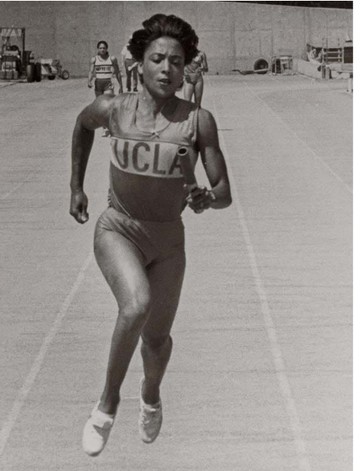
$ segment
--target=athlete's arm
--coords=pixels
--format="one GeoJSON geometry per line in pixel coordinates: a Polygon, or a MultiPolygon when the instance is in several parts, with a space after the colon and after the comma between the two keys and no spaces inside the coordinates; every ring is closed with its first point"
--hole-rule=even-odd
{"type": "Polygon", "coordinates": [[[123,87],[122,82],[121,73],[118,62],[117,58],[114,56],[112,56],[111,59],[114,70],[114,73],[117,80],[119,84],[119,93],[123,93],[123,87]]]}
{"type": "Polygon", "coordinates": [[[128,70],[129,72],[138,66],[139,62],[135,61],[137,62],[134,62],[129,68],[128,66],[128,70]]]}
{"type": "Polygon", "coordinates": [[[109,127],[110,108],[113,100],[112,96],[102,95],[82,111],[77,118],[72,137],[72,152],[71,157],[72,161],[71,172],[71,179],[70,183],[71,193],[70,214],[80,223],[85,223],[89,217],[87,212],[88,200],[83,188],[86,170],[89,157],[93,144],[95,129],[104,126],[109,127]]]}
{"type": "Polygon", "coordinates": [[[90,61],[89,71],[88,78],[88,87],[91,88],[92,86],[92,80],[95,75],[95,57],[92,57],[90,61]]]}
{"type": "Polygon", "coordinates": [[[206,209],[210,207],[216,209],[221,209],[230,205],[232,201],[230,187],[225,160],[219,145],[217,127],[214,119],[211,113],[201,108],[199,112],[197,144],[200,152],[202,162],[206,172],[207,177],[211,186],[211,192],[206,188],[201,187],[193,191],[188,205],[193,209],[206,209]]]}

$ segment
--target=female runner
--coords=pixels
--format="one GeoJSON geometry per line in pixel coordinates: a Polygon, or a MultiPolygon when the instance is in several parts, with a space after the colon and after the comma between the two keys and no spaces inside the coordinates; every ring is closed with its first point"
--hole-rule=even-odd
{"type": "Polygon", "coordinates": [[[175,94],[183,78],[184,68],[197,54],[197,37],[191,26],[180,18],[158,14],[143,22],[143,28],[133,34],[129,48],[138,64],[143,90],[138,94],[125,93],[115,97],[101,96],[83,110],[77,119],[73,134],[72,152],[71,201],[70,214],[81,224],[88,220],[88,200],[83,187],[86,168],[96,129],[105,125],[111,132],[111,148],[109,206],[100,217],[95,228],[94,247],[97,262],[117,301],[118,313],[111,344],[104,389],[85,426],[83,434],[83,449],[91,456],[99,455],[106,443],[120,402],[120,388],[140,337],[144,372],[140,388],[139,432],[144,443],[152,443],[159,434],[162,420],[160,386],[172,349],[171,329],[178,304],[185,268],[184,231],[181,214],[186,204],[197,213],[210,208],[219,209],[230,206],[231,196],[226,166],[219,144],[216,124],[211,114],[192,103],[178,98],[175,94]],[[199,154],[212,189],[198,187],[187,196],[177,154],[178,146],[186,146],[194,167],[199,154]]]}

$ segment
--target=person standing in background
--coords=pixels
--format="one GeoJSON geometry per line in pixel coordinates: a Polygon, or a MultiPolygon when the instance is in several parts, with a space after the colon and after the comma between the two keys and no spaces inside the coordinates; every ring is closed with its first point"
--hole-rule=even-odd
{"type": "MultiPolygon", "coordinates": [[[[97,48],[98,52],[96,56],[92,57],[90,61],[90,67],[88,79],[88,87],[92,89],[92,81],[95,76],[95,97],[105,94],[113,96],[115,95],[114,90],[113,77],[115,76],[119,85],[119,93],[123,93],[122,80],[117,58],[114,56],[110,56],[108,50],[108,45],[106,41],[98,41],[97,48]]],[[[106,137],[109,135],[109,131],[105,127],[102,137],[106,137]]]]}
{"type": "Polygon", "coordinates": [[[190,101],[194,95],[195,104],[200,108],[202,99],[204,86],[203,73],[208,71],[208,67],[206,55],[203,51],[198,51],[198,53],[191,63],[185,66],[184,77],[184,99],[190,101]]]}
{"type": "Polygon", "coordinates": [[[126,87],[128,92],[131,92],[131,84],[133,80],[133,91],[136,92],[138,91],[138,63],[136,62],[128,48],[129,41],[124,47],[121,52],[123,59],[126,75],[126,87]]]}

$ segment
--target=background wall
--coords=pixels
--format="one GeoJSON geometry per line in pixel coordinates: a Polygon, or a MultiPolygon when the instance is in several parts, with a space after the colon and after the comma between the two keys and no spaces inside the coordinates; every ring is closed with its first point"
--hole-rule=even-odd
{"type": "Polygon", "coordinates": [[[229,74],[235,68],[245,69],[252,68],[255,60],[260,57],[268,58],[274,53],[284,50],[291,52],[297,57],[303,57],[307,42],[320,46],[326,37],[330,46],[335,46],[353,36],[352,10],[311,8],[271,5],[250,4],[245,2],[208,2],[204,1],[182,2],[121,1],[115,2],[12,2],[0,1],[0,27],[13,26],[26,28],[26,49],[33,51],[36,57],[51,58],[58,58],[73,76],[87,76],[89,60],[96,51],[96,43],[101,39],[107,40],[110,52],[120,58],[121,49],[133,31],[140,28],[143,20],[156,13],[175,14],[192,24],[200,39],[199,47],[207,53],[210,73],[229,74]]]}

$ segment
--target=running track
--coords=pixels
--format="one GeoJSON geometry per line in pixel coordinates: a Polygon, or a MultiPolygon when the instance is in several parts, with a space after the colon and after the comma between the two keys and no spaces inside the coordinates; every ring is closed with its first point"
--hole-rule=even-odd
{"type": "MultiPolygon", "coordinates": [[[[346,93],[346,81],[315,81],[299,76],[206,76],[204,107],[210,109],[217,120],[222,148],[228,163],[234,202],[229,209],[196,215],[186,211],[184,217],[187,229],[187,273],[174,332],[174,351],[162,389],[165,416],[162,433],[153,446],[144,445],[137,436],[138,385],[141,375],[141,359],[137,350],[122,391],[122,406],[104,454],[92,460],[81,449],[82,427],[102,388],[110,338],[117,308],[92,256],[92,237],[95,221],[106,204],[109,142],[97,132],[86,181],[91,220],[81,227],[68,215],[71,133],[77,113],[94,97],[83,79],[0,86],[1,167],[0,188],[1,307],[0,352],[1,393],[0,408],[0,470],[5,471],[73,471],[90,470],[113,471],[351,471],[352,463],[352,96],[346,93]]],[[[205,183],[204,173],[199,168],[198,179],[205,183]]]]}

